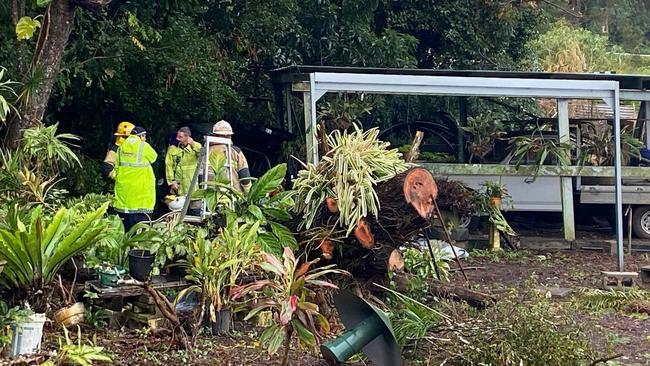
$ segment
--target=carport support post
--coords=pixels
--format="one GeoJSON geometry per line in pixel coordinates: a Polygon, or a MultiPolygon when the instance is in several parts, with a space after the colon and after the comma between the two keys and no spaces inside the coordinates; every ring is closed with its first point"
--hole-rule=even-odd
{"type": "Polygon", "coordinates": [[[614,112],[614,119],[613,123],[614,133],[615,155],[615,201],[616,223],[617,260],[617,268],[619,272],[624,271],[623,234],[623,221],[622,198],[622,187],[621,170],[622,166],[621,141],[620,104],[620,92],[618,88],[616,88],[611,106],[614,112]]]}
{"type": "MultiPolygon", "coordinates": [[[[561,178],[561,195],[563,219],[563,227],[565,240],[573,242],[576,238],[575,233],[575,226],[573,200],[572,178],[563,176],[561,178]]],[[[568,104],[568,99],[557,99],[558,120],[559,143],[570,143],[568,104]]]]}
{"type": "MultiPolygon", "coordinates": [[[[643,124],[645,127],[645,146],[650,149],[650,103],[646,100],[644,100],[641,104],[641,108],[643,108],[643,124]]],[[[639,113],[641,112],[640,110],[639,113]]]]}
{"type": "Polygon", "coordinates": [[[307,162],[315,164],[318,162],[318,150],[317,131],[315,115],[312,110],[313,105],[312,102],[312,92],[303,92],[304,116],[305,130],[307,162]]]}
{"type": "Polygon", "coordinates": [[[459,98],[459,119],[457,129],[457,143],[458,145],[457,150],[457,157],[459,162],[465,162],[464,151],[465,146],[464,141],[464,132],[462,128],[467,126],[467,97],[463,96],[459,98]]]}

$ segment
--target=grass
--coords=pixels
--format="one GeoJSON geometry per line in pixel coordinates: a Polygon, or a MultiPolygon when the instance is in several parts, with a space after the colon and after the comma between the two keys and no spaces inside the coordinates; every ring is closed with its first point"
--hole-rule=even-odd
{"type": "Polygon", "coordinates": [[[471,256],[478,258],[487,258],[496,263],[503,261],[502,260],[508,261],[525,258],[527,255],[526,251],[520,250],[513,251],[511,250],[500,250],[478,249],[473,249],[470,253],[471,256]]]}

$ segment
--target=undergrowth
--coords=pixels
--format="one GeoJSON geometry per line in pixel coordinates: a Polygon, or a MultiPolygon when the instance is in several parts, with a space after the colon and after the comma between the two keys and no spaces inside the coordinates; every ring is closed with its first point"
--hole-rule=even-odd
{"type": "Polygon", "coordinates": [[[650,314],[650,292],[637,288],[632,288],[622,291],[612,289],[606,290],[588,288],[584,288],[578,290],[572,302],[576,307],[593,313],[598,313],[610,311],[616,311],[630,313],[643,313],[650,314]]]}
{"type": "Polygon", "coordinates": [[[530,283],[523,292],[512,291],[501,298],[498,303],[486,310],[480,312],[465,305],[443,301],[425,304],[399,294],[393,294],[393,300],[400,305],[392,314],[395,333],[399,343],[404,346],[410,359],[427,360],[430,364],[492,366],[590,365],[598,356],[592,348],[588,337],[581,330],[574,317],[574,309],[571,305],[553,302],[545,296],[534,290],[536,284],[530,283]]]}

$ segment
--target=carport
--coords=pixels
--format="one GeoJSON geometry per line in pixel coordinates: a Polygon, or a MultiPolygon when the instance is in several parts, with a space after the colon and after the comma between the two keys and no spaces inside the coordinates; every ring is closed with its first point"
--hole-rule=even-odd
{"type": "MultiPolygon", "coordinates": [[[[317,135],[316,102],[327,93],[347,92],[356,93],[446,96],[466,97],[470,96],[485,97],[526,97],[557,99],[559,142],[570,142],[568,105],[569,99],[603,100],[613,111],[613,121],[616,159],[614,167],[567,166],[563,167],[543,167],[538,175],[561,177],[561,190],[564,236],[567,241],[575,241],[572,176],[615,176],[617,266],[619,271],[624,270],[621,184],[622,170],[621,163],[620,100],[650,101],[650,92],[645,91],[650,78],[630,75],[539,73],[500,72],[496,71],[453,71],[386,69],[341,68],[309,66],[294,66],[273,71],[272,79],[278,91],[284,91],[284,100],[276,95],[276,109],[285,116],[288,128],[292,129],[291,92],[302,93],[307,162],[314,163],[319,160],[317,135]]],[[[495,172],[506,175],[529,175],[534,166],[522,166],[516,170],[511,167],[495,165],[461,164],[426,164],[436,174],[459,170],[478,175],[489,175],[495,172]]],[[[626,176],[644,176],[643,167],[625,167],[626,176]]],[[[645,116],[650,116],[648,103],[643,103],[645,116]]],[[[650,134],[646,130],[646,145],[650,138],[650,134]]]]}

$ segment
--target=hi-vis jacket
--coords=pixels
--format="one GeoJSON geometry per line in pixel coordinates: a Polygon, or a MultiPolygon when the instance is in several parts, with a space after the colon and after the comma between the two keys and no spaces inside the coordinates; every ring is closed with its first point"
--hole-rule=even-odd
{"type": "Polygon", "coordinates": [[[115,169],[115,194],[114,207],[116,211],[124,213],[152,213],[155,205],[155,177],[151,164],[155,162],[157,158],[157,153],[148,143],[137,136],[131,135],[124,141],[118,149],[116,154],[115,169]]]}
{"type": "Polygon", "coordinates": [[[165,158],[166,176],[167,184],[171,186],[174,182],[179,184],[178,195],[186,195],[198,162],[198,158],[201,148],[201,144],[197,142],[193,142],[193,143],[182,148],[178,146],[170,145],[165,158]]]}

